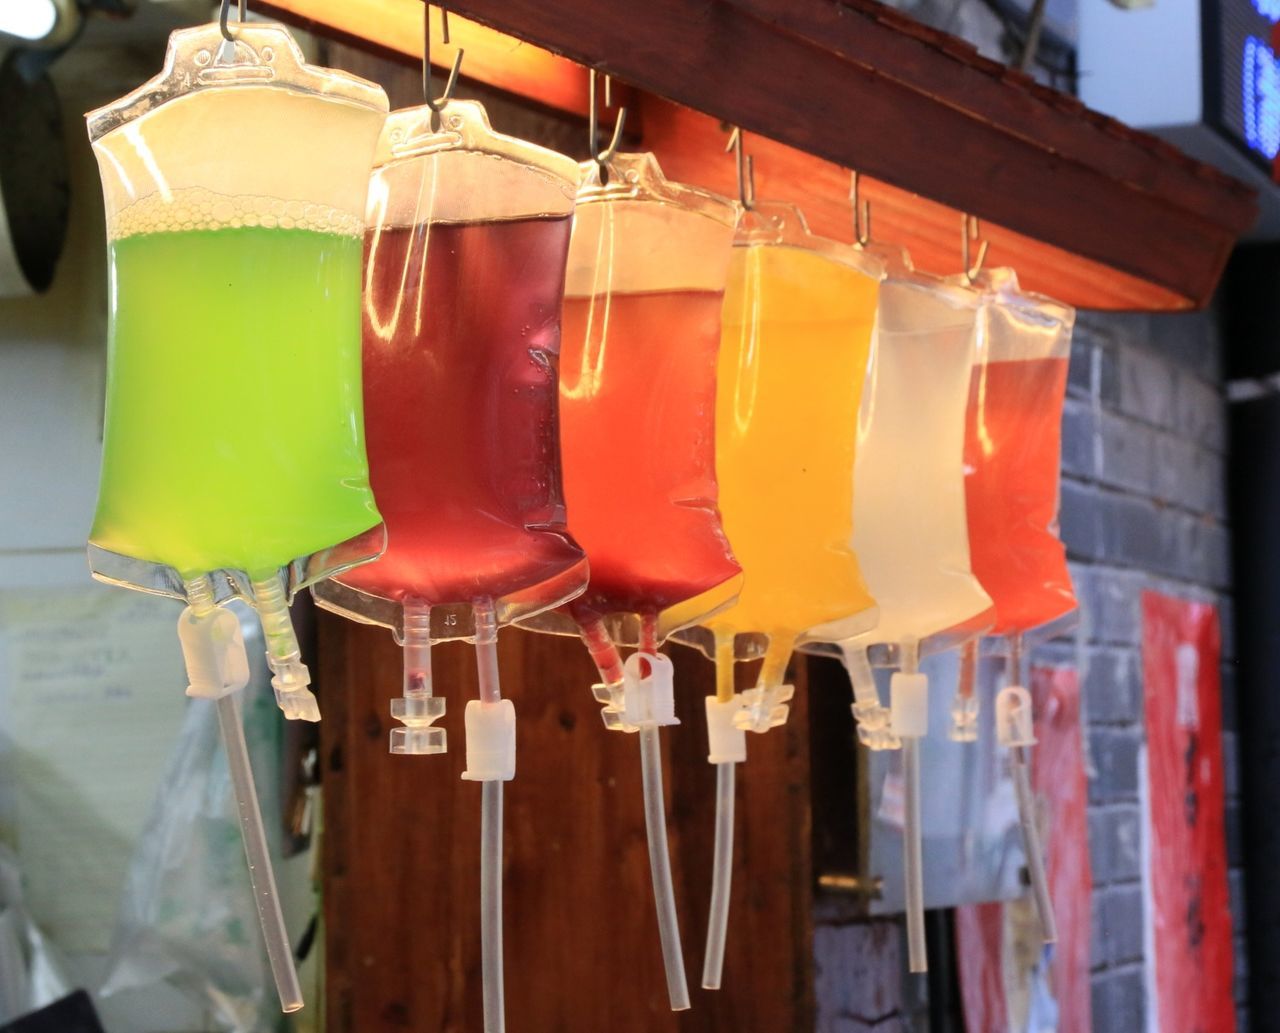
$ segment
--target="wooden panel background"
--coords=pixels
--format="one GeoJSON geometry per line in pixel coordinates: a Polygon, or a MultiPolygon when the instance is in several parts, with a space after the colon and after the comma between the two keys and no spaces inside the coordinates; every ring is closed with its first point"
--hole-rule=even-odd
{"type": "MultiPolygon", "coordinates": [[[[498,643],[504,691],[517,706],[518,774],[505,790],[506,983],[508,1028],[514,1033],[666,1031],[769,1033],[812,1028],[812,872],[805,684],[801,664],[796,707],[787,726],[749,740],[750,761],[739,771],[736,873],[724,989],[713,994],[699,988],[711,865],[714,773],[706,758],[702,697],[713,691],[713,665],[692,650],[672,646],[681,726],[663,731],[664,761],[674,873],[693,1009],[675,1016],[668,1008],[648,872],[637,738],[605,730],[588,688],[596,675],[580,641],[505,628],[498,643]]],[[[435,651],[436,684],[449,703],[450,752],[442,756],[411,758],[388,755],[389,700],[399,692],[401,658],[389,632],[324,615],[320,619],[320,679],[326,720],[321,722],[329,1033],[477,1030],[481,1028],[478,923],[480,786],[459,779],[465,762],[461,712],[476,687],[474,653],[463,643],[446,644],[435,651]]]]}

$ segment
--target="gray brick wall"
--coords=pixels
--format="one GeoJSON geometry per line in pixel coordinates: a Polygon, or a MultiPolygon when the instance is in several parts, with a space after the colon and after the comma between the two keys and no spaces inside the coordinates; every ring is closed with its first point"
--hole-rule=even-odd
{"type": "Polygon", "coordinates": [[[1229,541],[1225,494],[1225,405],[1219,373],[1219,319],[1213,311],[1183,317],[1081,313],[1073,348],[1064,426],[1061,524],[1082,606],[1084,715],[1090,766],[1089,825],[1093,875],[1093,1016],[1095,1033],[1127,1033],[1144,1027],[1147,1010],[1140,861],[1139,761],[1143,734],[1140,596],[1148,588],[1219,603],[1223,625],[1224,753],[1233,919],[1237,941],[1237,1001],[1244,1000],[1244,887],[1239,865],[1239,790],[1232,660],[1229,541]]]}

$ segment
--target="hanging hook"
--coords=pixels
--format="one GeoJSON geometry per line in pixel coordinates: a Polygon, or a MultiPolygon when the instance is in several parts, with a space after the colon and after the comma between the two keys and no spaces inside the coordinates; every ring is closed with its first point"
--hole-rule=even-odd
{"type": "MultiPolygon", "coordinates": [[[[430,53],[430,2],[424,0],[424,41],[422,71],[422,86],[425,104],[432,112],[432,130],[439,130],[439,116],[444,107],[452,97],[465,51],[461,47],[457,49],[441,98],[433,98],[430,53]]],[[[442,42],[446,45],[450,43],[448,10],[441,4],[442,28],[442,42]]]]}
{"type": "Polygon", "coordinates": [[[852,170],[851,177],[850,199],[852,207],[854,238],[857,245],[864,248],[869,245],[871,238],[871,217],[870,204],[868,200],[860,198],[860,179],[858,171],[852,170]]]}
{"type": "MultiPolygon", "coordinates": [[[[609,143],[603,152],[599,148],[599,131],[596,95],[597,71],[592,67],[589,71],[589,130],[590,156],[598,166],[602,185],[608,181],[607,164],[615,155],[621,141],[627,110],[623,107],[619,108],[617,120],[609,143]]],[[[604,100],[606,109],[611,106],[611,79],[607,74],[604,78],[604,100]]]]}
{"type": "Polygon", "coordinates": [[[974,283],[980,274],[986,258],[988,249],[988,241],[983,238],[979,246],[976,260],[971,265],[971,240],[977,240],[979,236],[980,226],[978,218],[965,213],[961,218],[961,230],[962,262],[964,274],[970,284],[974,283]]]}
{"type": "Polygon", "coordinates": [[[731,129],[730,136],[725,148],[726,152],[733,150],[735,157],[739,199],[743,208],[749,211],[755,209],[756,199],[753,157],[745,154],[744,138],[740,127],[735,126],[731,129]]]}
{"type": "MultiPolygon", "coordinates": [[[[235,43],[235,38],[229,28],[228,21],[230,5],[230,0],[222,0],[219,17],[219,27],[224,40],[229,43],[235,43]]],[[[238,20],[242,25],[246,19],[246,0],[238,0],[238,20]]]]}

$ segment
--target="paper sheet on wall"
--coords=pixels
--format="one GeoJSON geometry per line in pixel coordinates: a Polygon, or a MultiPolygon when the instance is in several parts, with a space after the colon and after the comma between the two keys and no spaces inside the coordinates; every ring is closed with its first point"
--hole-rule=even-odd
{"type": "Polygon", "coordinates": [[[88,583],[83,586],[0,592],[0,813],[0,833],[17,851],[31,915],[64,951],[97,954],[108,948],[125,874],[184,710],[185,675],[174,629],[179,610],[174,602],[88,583]]]}

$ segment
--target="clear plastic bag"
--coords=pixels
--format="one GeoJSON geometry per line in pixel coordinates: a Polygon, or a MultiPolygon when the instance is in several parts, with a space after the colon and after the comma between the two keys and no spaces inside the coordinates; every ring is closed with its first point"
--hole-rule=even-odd
{"type": "MultiPolygon", "coordinates": [[[[994,601],[996,617],[993,633],[1002,640],[996,647],[1007,655],[1006,684],[997,698],[997,732],[1001,745],[1007,748],[1011,775],[1015,786],[1032,891],[1045,942],[1056,940],[1056,927],[1029,778],[1027,750],[1035,743],[1030,695],[1024,684],[1023,667],[1027,633],[1046,638],[1066,630],[1077,616],[1077,603],[1058,530],[1061,435],[1074,309],[1046,297],[1022,292],[1012,269],[994,269],[983,274],[977,285],[984,291],[979,321],[979,363],[975,366],[966,418],[965,467],[971,553],[975,572],[994,601]]],[[[976,647],[970,645],[963,656],[962,683],[976,662],[976,647]]]]}
{"type": "MultiPolygon", "coordinates": [[[[214,702],[193,699],[189,704],[172,755],[130,867],[108,962],[95,996],[102,1001],[155,992],[158,984],[166,984],[211,1017],[214,1029],[235,1033],[257,1033],[279,1025],[279,1006],[270,991],[271,975],[259,936],[253,894],[237,832],[236,801],[229,769],[219,747],[219,721],[214,702]]],[[[279,766],[278,720],[266,694],[252,698],[246,725],[251,753],[261,770],[279,766]]],[[[278,833],[269,834],[273,853],[279,850],[278,833]]]]}
{"type": "Polygon", "coordinates": [[[995,636],[1022,633],[1057,622],[1078,608],[1058,530],[1061,430],[1074,310],[1046,297],[1020,292],[1013,270],[997,269],[985,273],[979,284],[984,293],[980,314],[978,363],[974,368],[968,407],[965,446],[966,488],[972,568],[996,606],[995,636]]]}
{"type": "MultiPolygon", "coordinates": [[[[732,661],[764,656],[756,694],[776,693],[795,645],[808,641],[838,641],[877,623],[877,609],[851,545],[856,419],[866,374],[881,268],[878,261],[853,249],[810,234],[800,212],[790,205],[760,203],[744,215],[737,234],[726,300],[717,389],[716,452],[725,528],[746,576],[738,601],[680,636],[717,660],[722,701],[733,694],[732,661]],[[788,500],[788,527],[782,531],[777,510],[761,502],[761,492],[788,500]]],[[[739,722],[759,732],[770,726],[772,710],[763,699],[739,722]]]]}
{"type": "Polygon", "coordinates": [[[715,439],[715,385],[723,300],[737,207],[726,198],[667,180],[651,154],[615,154],[605,166],[583,163],[566,282],[560,407],[569,527],[587,551],[592,571],[587,591],[564,608],[526,622],[537,630],[581,635],[602,676],[595,689],[608,728],[639,734],[650,864],[671,1007],[678,1010],[690,1007],[669,862],[658,729],[676,723],[670,661],[656,652],[669,633],[733,602],[742,574],[726,539],[717,506],[715,439]],[[623,665],[619,645],[637,645],[641,652],[623,665]]]}
{"type": "Polygon", "coordinates": [[[467,780],[481,781],[481,932],[485,1031],[504,1029],[502,922],[502,786],[515,772],[515,711],[501,696],[495,639],[500,625],[564,603],[587,586],[587,558],[566,530],[560,471],[557,404],[561,304],[578,172],[572,159],[493,131],[480,104],[450,100],[439,112],[428,105],[392,113],[379,140],[371,183],[365,241],[363,342],[369,451],[373,480],[389,530],[389,548],[381,558],[314,587],[319,604],[358,620],[393,627],[405,655],[402,696],[392,702],[394,754],[435,754],[446,750],[445,730],[435,725],[446,709],[432,684],[430,652],[433,641],[470,638],[476,646],[481,691],[466,707],[467,780]]]}
{"type": "MultiPolygon", "coordinates": [[[[647,620],[656,642],[733,600],[742,577],[725,538],[718,509],[714,446],[716,361],[723,294],[736,211],[729,199],[665,179],[652,154],[617,154],[602,173],[594,162],[583,163],[566,282],[560,404],[566,495],[571,530],[587,551],[592,569],[589,588],[565,610],[530,623],[539,630],[576,634],[583,628],[605,628],[613,645],[641,645],[647,620]]],[[[620,663],[605,664],[606,683],[620,680],[620,663]]]]}
{"type": "MultiPolygon", "coordinates": [[[[406,648],[405,699],[430,696],[430,642],[475,638],[477,605],[498,626],[561,604],[585,588],[586,556],[566,531],[559,456],[557,404],[561,301],[577,177],[577,164],[560,154],[493,132],[480,104],[452,100],[438,116],[427,106],[394,112],[381,135],[371,185],[366,236],[363,328],[367,433],[373,484],[389,530],[389,547],[381,558],[314,587],[321,606],[358,620],[392,628],[406,648]]],[[[413,747],[398,728],[400,746],[413,747]]]]}
{"type": "Polygon", "coordinates": [[[785,721],[792,689],[782,683],[795,646],[806,641],[837,641],[875,624],[878,614],[851,545],[856,421],[865,376],[882,267],[875,258],[810,233],[798,208],[762,203],[743,213],[736,236],[725,303],[717,387],[716,459],[725,527],[745,576],[738,602],[678,636],[712,655],[717,665],[717,696],[706,701],[711,762],[717,766],[716,827],[712,896],[703,973],[704,988],[720,987],[729,908],[736,764],[746,759],[744,731],[763,732],[785,721]],[[764,656],[754,689],[735,695],[734,661],[764,656]],[[769,502],[786,499],[785,515],[769,502]]]}
{"type": "Polygon", "coordinates": [[[361,418],[359,335],[360,240],[370,159],[388,105],[382,89],[350,75],[308,65],[292,37],[277,24],[241,24],[230,43],[213,23],[172,34],[162,73],[121,99],[86,116],[105,197],[112,295],[103,467],[89,553],[95,577],[134,588],[186,599],[189,582],[209,576],[216,603],[237,595],[255,604],[263,617],[282,706],[290,716],[318,719],[286,608],[296,588],[380,553],[385,536],[368,481],[361,418]]]}

